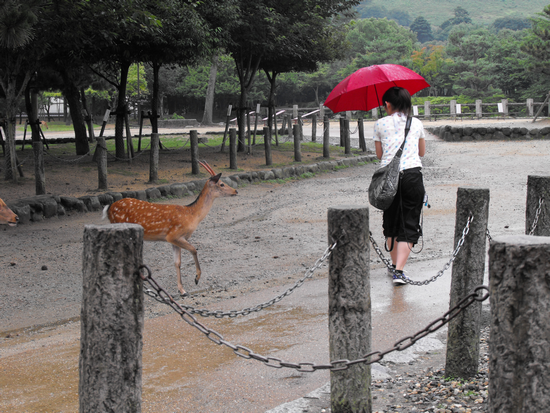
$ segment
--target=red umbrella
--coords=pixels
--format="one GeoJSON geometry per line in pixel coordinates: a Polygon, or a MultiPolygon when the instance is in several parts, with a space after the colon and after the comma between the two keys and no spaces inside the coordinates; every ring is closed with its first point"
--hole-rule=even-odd
{"type": "Polygon", "coordinates": [[[366,111],[380,106],[382,97],[387,90],[392,87],[397,86],[407,89],[411,95],[425,88],[430,86],[423,77],[408,68],[394,64],[382,64],[361,68],[340,82],[331,92],[323,105],[329,108],[335,113],[346,111],[357,110],[366,111]]]}

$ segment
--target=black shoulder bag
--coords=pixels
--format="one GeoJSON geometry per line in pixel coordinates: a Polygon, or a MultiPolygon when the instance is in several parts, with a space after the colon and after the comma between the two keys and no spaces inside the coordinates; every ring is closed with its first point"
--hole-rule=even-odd
{"type": "Polygon", "coordinates": [[[411,124],[412,117],[408,116],[406,121],[404,141],[389,164],[376,170],[373,175],[368,191],[369,201],[371,205],[380,210],[385,210],[390,207],[397,192],[399,181],[400,160],[402,153],[411,124]]]}

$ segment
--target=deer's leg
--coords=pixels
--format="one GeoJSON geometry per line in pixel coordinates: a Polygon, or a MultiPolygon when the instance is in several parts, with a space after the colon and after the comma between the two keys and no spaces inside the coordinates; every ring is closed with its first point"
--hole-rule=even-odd
{"type": "Polygon", "coordinates": [[[176,269],[177,275],[177,281],[178,289],[182,297],[185,297],[187,294],[183,287],[181,277],[181,249],[179,246],[172,244],[173,249],[174,263],[176,269]]]}
{"type": "Polygon", "coordinates": [[[201,271],[199,262],[196,250],[185,238],[181,237],[173,240],[169,240],[169,242],[178,247],[186,250],[190,252],[193,256],[196,268],[196,272],[195,283],[198,284],[201,276],[201,271]]]}

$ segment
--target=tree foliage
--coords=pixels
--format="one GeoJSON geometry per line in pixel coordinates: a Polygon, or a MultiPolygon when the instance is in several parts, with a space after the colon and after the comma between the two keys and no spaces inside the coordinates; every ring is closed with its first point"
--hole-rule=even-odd
{"type": "Polygon", "coordinates": [[[423,17],[419,15],[410,26],[410,30],[416,34],[419,42],[423,43],[431,41],[434,39],[432,32],[431,26],[427,20],[423,17]]]}
{"type": "Polygon", "coordinates": [[[399,26],[396,22],[385,19],[369,19],[357,20],[348,34],[347,39],[351,44],[351,56],[352,61],[347,70],[347,75],[362,67],[369,66],[374,64],[393,63],[408,66],[410,62],[410,57],[413,51],[417,39],[415,34],[406,28],[399,26]]]}

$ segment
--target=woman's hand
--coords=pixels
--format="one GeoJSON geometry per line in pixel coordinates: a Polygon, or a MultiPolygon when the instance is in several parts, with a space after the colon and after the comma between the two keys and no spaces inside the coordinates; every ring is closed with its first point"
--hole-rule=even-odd
{"type": "Polygon", "coordinates": [[[379,160],[381,160],[383,154],[382,143],[379,141],[374,141],[375,145],[376,155],[379,160]]]}
{"type": "Polygon", "coordinates": [[[418,153],[420,157],[423,157],[425,154],[425,148],[426,148],[425,144],[425,140],[426,139],[420,138],[418,144],[418,153]]]}

